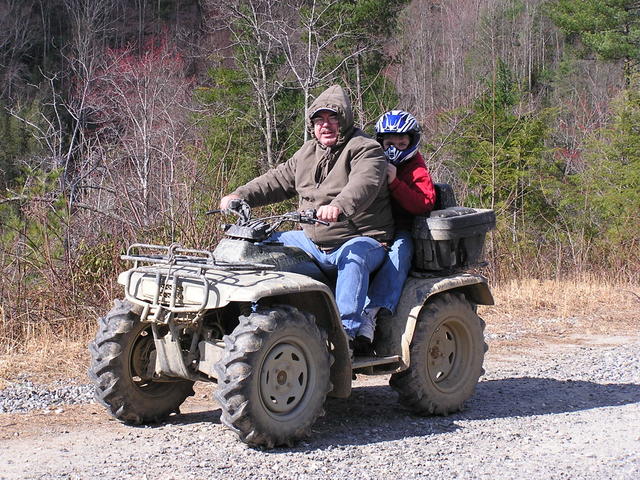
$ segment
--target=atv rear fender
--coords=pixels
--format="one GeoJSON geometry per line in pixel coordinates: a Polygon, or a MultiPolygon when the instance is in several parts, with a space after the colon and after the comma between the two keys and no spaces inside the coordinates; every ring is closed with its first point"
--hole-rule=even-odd
{"type": "Polygon", "coordinates": [[[421,310],[434,295],[454,291],[463,293],[468,300],[476,305],[494,305],[494,300],[484,276],[471,274],[460,274],[455,276],[443,277],[428,277],[410,276],[405,283],[401,298],[395,316],[378,318],[378,329],[376,333],[376,352],[383,355],[400,355],[400,362],[396,372],[404,370],[410,365],[410,351],[409,347],[413,337],[417,320],[421,310]]]}

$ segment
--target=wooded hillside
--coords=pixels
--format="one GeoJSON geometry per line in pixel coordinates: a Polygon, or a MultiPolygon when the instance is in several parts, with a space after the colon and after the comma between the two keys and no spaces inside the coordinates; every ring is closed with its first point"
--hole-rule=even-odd
{"type": "Polygon", "coordinates": [[[391,108],[403,108],[415,114],[424,129],[422,151],[435,180],[453,184],[460,204],[497,210],[498,227],[488,240],[491,265],[485,273],[494,281],[517,278],[565,278],[592,272],[604,278],[638,282],[640,235],[640,3],[629,0],[347,0],[266,1],[262,0],[0,0],[0,348],[17,349],[25,336],[44,328],[62,335],[93,327],[94,320],[120,293],[114,279],[124,266],[118,256],[133,241],[183,244],[203,248],[214,245],[219,234],[216,220],[204,215],[226,192],[290,156],[304,141],[304,108],[327,86],[338,82],[350,92],[357,123],[371,133],[378,115],[391,108]]]}

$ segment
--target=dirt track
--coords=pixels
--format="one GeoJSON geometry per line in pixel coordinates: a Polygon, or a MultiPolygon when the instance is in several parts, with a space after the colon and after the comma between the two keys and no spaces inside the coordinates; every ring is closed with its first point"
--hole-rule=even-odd
{"type": "Polygon", "coordinates": [[[464,412],[448,417],[417,418],[410,415],[397,404],[395,394],[387,385],[388,377],[359,377],[351,399],[328,401],[327,415],[316,424],[313,437],[292,449],[278,449],[267,452],[247,448],[219,423],[219,414],[208,386],[198,387],[196,396],[185,404],[182,414],[159,426],[137,428],[125,426],[110,419],[102,408],[95,404],[62,407],[62,413],[37,411],[0,415],[0,478],[66,479],[157,478],[193,479],[206,478],[407,478],[505,478],[636,479],[640,477],[640,337],[586,337],[534,338],[518,347],[503,347],[489,335],[490,348],[485,363],[487,373],[464,412]]]}

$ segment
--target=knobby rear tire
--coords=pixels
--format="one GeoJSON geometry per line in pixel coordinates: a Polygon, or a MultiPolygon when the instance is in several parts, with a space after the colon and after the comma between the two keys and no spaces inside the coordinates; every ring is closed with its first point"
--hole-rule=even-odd
{"type": "Polygon", "coordinates": [[[410,368],[391,376],[390,385],[398,392],[400,403],[419,415],[447,415],[461,410],[465,401],[472,396],[479,379],[484,374],[483,363],[487,345],[484,340],[484,322],[475,312],[473,305],[460,293],[444,293],[431,301],[421,310],[410,347],[410,368]]]}

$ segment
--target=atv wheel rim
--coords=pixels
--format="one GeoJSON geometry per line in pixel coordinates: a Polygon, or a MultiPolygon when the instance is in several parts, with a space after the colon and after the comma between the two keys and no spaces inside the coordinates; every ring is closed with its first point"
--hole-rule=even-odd
{"type": "Polygon", "coordinates": [[[133,382],[141,389],[149,388],[151,384],[148,372],[151,359],[155,357],[155,345],[149,328],[141,331],[132,348],[130,358],[130,365],[133,382]]]}
{"type": "Polygon", "coordinates": [[[453,368],[456,358],[456,340],[452,330],[445,325],[442,325],[435,331],[430,344],[428,354],[428,367],[430,376],[435,383],[439,383],[447,378],[453,368]]]}
{"type": "Polygon", "coordinates": [[[272,348],[265,358],[262,367],[260,377],[260,385],[261,397],[266,409],[275,414],[280,415],[287,414],[296,408],[303,399],[308,386],[309,369],[305,354],[297,345],[290,343],[279,343],[272,348]]]}
{"type": "Polygon", "coordinates": [[[450,318],[439,326],[434,332],[430,340],[427,355],[427,372],[432,382],[442,391],[448,391],[455,390],[459,382],[464,380],[462,374],[466,371],[470,356],[471,342],[470,332],[466,328],[463,323],[455,319],[450,318]]]}

